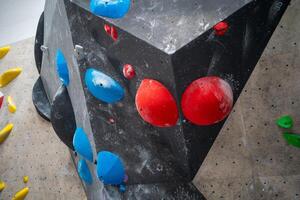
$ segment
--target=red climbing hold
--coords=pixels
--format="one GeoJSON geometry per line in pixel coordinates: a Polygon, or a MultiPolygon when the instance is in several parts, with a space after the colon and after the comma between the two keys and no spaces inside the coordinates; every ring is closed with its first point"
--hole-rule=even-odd
{"type": "Polygon", "coordinates": [[[2,92],[1,91],[0,94],[0,110],[3,104],[4,98],[4,96],[2,92]]]}
{"type": "Polygon", "coordinates": [[[104,30],[105,30],[107,34],[111,35],[111,27],[109,25],[105,24],[104,26],[104,30]]]}
{"type": "Polygon", "coordinates": [[[141,83],[138,89],[135,99],[136,107],[141,117],[147,122],[155,126],[162,127],[168,127],[176,125],[178,118],[178,113],[177,106],[175,100],[172,95],[164,85],[159,82],[155,80],[149,79],[144,79],[141,83]]]}
{"type": "Polygon", "coordinates": [[[108,119],[109,123],[114,124],[115,122],[116,121],[112,118],[110,118],[108,119]]]}
{"type": "Polygon", "coordinates": [[[133,67],[129,64],[125,64],[123,67],[123,73],[124,77],[130,80],[131,79],[135,76],[135,71],[133,67]]]}
{"type": "Polygon", "coordinates": [[[112,26],[111,29],[111,36],[114,41],[116,41],[118,38],[118,33],[116,28],[112,26]]]}
{"type": "Polygon", "coordinates": [[[218,77],[213,76],[207,77],[200,78],[194,81],[187,87],[182,96],[181,104],[183,113],[186,118],[193,123],[197,125],[211,125],[216,123],[224,119],[230,112],[232,108],[233,102],[233,95],[232,90],[229,84],[225,81],[218,77]]]}
{"type": "Polygon", "coordinates": [[[224,35],[227,31],[229,26],[227,22],[222,21],[222,22],[217,23],[213,28],[215,30],[215,34],[219,36],[220,36],[224,35]]]}
{"type": "Polygon", "coordinates": [[[105,32],[110,36],[111,36],[111,37],[115,42],[118,38],[118,33],[116,28],[112,26],[110,26],[106,24],[105,23],[104,28],[105,32]]]}

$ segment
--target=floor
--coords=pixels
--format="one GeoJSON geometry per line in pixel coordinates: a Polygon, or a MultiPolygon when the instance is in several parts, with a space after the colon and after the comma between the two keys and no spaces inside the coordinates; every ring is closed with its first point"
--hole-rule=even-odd
{"type": "MultiPolygon", "coordinates": [[[[300,133],[300,72],[299,68],[300,58],[300,28],[300,0],[293,0],[275,32],[269,44],[246,86],[232,113],[227,121],[209,154],[194,180],[195,184],[208,200],[223,199],[234,200],[238,199],[247,200],[259,199],[268,200],[300,200],[300,149],[288,146],[282,138],[282,130],[276,126],[275,119],[284,114],[290,114],[295,120],[294,133],[300,133]]],[[[49,123],[38,116],[31,102],[31,90],[38,75],[34,66],[33,51],[34,39],[30,38],[14,44],[10,53],[0,63],[0,73],[9,67],[22,66],[24,71],[15,81],[0,91],[7,95],[12,95],[16,102],[18,109],[15,114],[11,114],[7,111],[6,102],[0,111],[0,129],[8,122],[15,123],[15,128],[6,142],[0,146],[0,178],[7,182],[7,187],[0,196],[0,200],[10,199],[13,193],[24,187],[21,176],[28,175],[30,179],[28,184],[30,191],[27,200],[46,200],[63,199],[82,200],[86,198],[66,147],[61,143],[54,133],[49,123]]]]}
{"type": "Polygon", "coordinates": [[[5,46],[3,45],[9,44],[31,37],[35,35],[38,21],[39,18],[44,9],[45,0],[36,0],[16,1],[0,0],[0,46],[5,46]]]}
{"type": "Polygon", "coordinates": [[[23,68],[22,74],[15,80],[7,86],[0,90],[5,96],[11,95],[15,101],[17,108],[16,113],[12,114],[8,112],[6,101],[0,111],[0,126],[1,130],[8,122],[14,123],[14,128],[7,140],[0,146],[0,179],[6,182],[7,187],[0,195],[0,200],[10,200],[13,194],[25,186],[21,178],[26,175],[30,177],[27,185],[31,190],[26,200],[55,200],[59,199],[70,200],[82,200],[86,199],[82,186],[73,164],[69,151],[56,135],[51,127],[50,123],[41,118],[36,112],[31,99],[31,94],[33,85],[38,76],[33,57],[33,49],[34,39],[30,38],[14,44],[12,44],[11,52],[2,60],[0,60],[0,73],[9,68],[19,66],[23,68]]]}

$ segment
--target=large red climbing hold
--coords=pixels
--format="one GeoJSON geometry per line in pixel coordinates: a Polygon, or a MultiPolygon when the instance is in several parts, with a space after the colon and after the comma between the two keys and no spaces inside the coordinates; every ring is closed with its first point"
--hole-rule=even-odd
{"type": "Polygon", "coordinates": [[[211,125],[217,123],[222,120],[227,116],[228,116],[232,108],[233,102],[233,95],[232,90],[229,84],[225,81],[218,77],[212,76],[210,77],[206,77],[200,78],[194,81],[187,87],[182,96],[181,104],[183,113],[186,118],[193,123],[197,125],[211,125]]]}
{"type": "Polygon", "coordinates": [[[175,99],[166,87],[161,83],[155,80],[149,79],[144,79],[141,83],[137,91],[136,97],[135,99],[136,107],[141,117],[147,122],[155,126],[160,127],[170,127],[176,125],[178,118],[178,111],[175,99]]]}
{"type": "Polygon", "coordinates": [[[218,23],[212,28],[215,30],[215,34],[219,36],[220,36],[224,35],[227,31],[229,27],[228,23],[223,21],[218,23]]]}
{"type": "Polygon", "coordinates": [[[124,77],[130,80],[131,79],[135,76],[135,71],[133,67],[131,67],[133,66],[129,64],[125,64],[123,67],[123,73],[124,77]]]}

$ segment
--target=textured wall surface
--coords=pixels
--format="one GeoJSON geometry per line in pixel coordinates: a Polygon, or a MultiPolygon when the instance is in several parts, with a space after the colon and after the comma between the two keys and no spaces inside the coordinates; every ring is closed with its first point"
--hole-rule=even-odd
{"type": "Polygon", "coordinates": [[[300,39],[299,23],[300,13],[300,0],[293,0],[287,10],[270,41],[238,101],[235,106],[233,111],[223,128],[197,175],[194,180],[195,184],[208,199],[268,199],[293,200],[300,199],[300,150],[294,147],[287,145],[282,136],[282,130],[276,126],[275,120],[282,115],[289,114],[294,117],[295,123],[293,130],[296,134],[300,132],[300,95],[300,72],[299,68],[300,58],[300,47],[299,43],[300,39]]]}
{"type": "Polygon", "coordinates": [[[33,49],[34,39],[28,39],[12,45],[12,49],[6,57],[0,61],[0,73],[11,67],[20,66],[23,68],[22,74],[15,80],[0,91],[5,95],[11,95],[17,106],[17,110],[15,114],[8,113],[7,104],[5,101],[0,111],[0,125],[1,129],[9,122],[14,123],[14,128],[6,141],[0,145],[0,179],[6,182],[7,187],[0,195],[0,200],[10,200],[13,194],[26,186],[23,182],[23,176],[29,176],[29,181],[26,185],[31,189],[26,200],[53,200],[62,199],[83,200],[86,198],[80,181],[78,177],[69,151],[63,143],[59,139],[54,132],[50,123],[41,118],[37,113],[32,103],[31,97],[33,85],[38,76],[33,56],[33,49]]]}

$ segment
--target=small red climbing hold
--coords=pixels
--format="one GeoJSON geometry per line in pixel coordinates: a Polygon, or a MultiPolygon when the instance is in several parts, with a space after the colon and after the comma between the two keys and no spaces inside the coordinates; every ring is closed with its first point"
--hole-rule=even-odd
{"type": "Polygon", "coordinates": [[[219,36],[220,36],[224,35],[227,31],[229,27],[228,23],[223,21],[218,23],[212,28],[215,30],[215,34],[219,36]]]}
{"type": "Polygon", "coordinates": [[[211,125],[216,123],[222,120],[227,116],[228,116],[232,108],[233,102],[233,95],[232,90],[229,84],[225,81],[220,78],[215,76],[207,77],[200,78],[194,81],[187,87],[182,96],[181,104],[183,113],[186,118],[193,123],[197,125],[211,125]]]}
{"type": "Polygon", "coordinates": [[[115,27],[107,25],[106,23],[104,26],[105,33],[106,32],[110,37],[111,35],[111,37],[115,42],[118,38],[118,33],[115,27]]]}
{"type": "Polygon", "coordinates": [[[118,33],[116,28],[112,26],[111,29],[111,36],[114,41],[116,41],[118,38],[118,33]]]}
{"type": "Polygon", "coordinates": [[[155,126],[162,127],[170,127],[176,125],[178,118],[178,111],[175,99],[166,87],[161,83],[155,80],[151,79],[144,79],[141,83],[137,91],[135,99],[136,107],[141,117],[147,122],[155,126]]]}
{"type": "Polygon", "coordinates": [[[105,24],[104,26],[104,30],[105,30],[107,34],[111,35],[111,27],[109,25],[105,24]]]}
{"type": "Polygon", "coordinates": [[[131,79],[135,76],[135,71],[133,67],[131,67],[133,66],[129,64],[125,64],[123,67],[123,73],[124,77],[130,80],[131,79]]]}
{"type": "Polygon", "coordinates": [[[1,91],[0,94],[0,110],[3,104],[4,98],[4,96],[2,92],[1,91]]]}
{"type": "Polygon", "coordinates": [[[115,120],[113,118],[109,118],[108,122],[109,120],[109,123],[114,124],[115,122],[115,120]]]}

